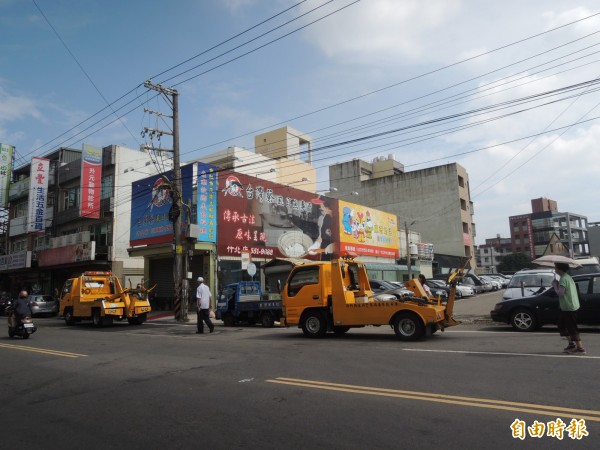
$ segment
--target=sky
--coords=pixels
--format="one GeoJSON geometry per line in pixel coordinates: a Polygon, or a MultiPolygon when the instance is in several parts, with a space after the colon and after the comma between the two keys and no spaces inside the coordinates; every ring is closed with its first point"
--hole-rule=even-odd
{"type": "MultiPolygon", "coordinates": [[[[558,201],[558,210],[585,215],[590,222],[600,221],[599,183],[600,101],[597,79],[600,75],[600,4],[591,0],[540,0],[489,2],[474,0],[188,0],[129,2],[110,0],[0,0],[0,142],[17,147],[17,167],[62,146],[80,149],[83,143],[101,146],[116,144],[137,148],[143,144],[160,144],[141,134],[144,127],[166,127],[144,109],[169,113],[165,102],[143,86],[146,80],[178,90],[181,161],[188,161],[233,145],[253,149],[254,135],[286,125],[311,135],[319,189],[330,188],[327,165],[356,158],[368,161],[390,154],[409,171],[455,162],[468,170],[478,245],[489,238],[510,236],[508,216],[531,213],[531,199],[545,197],[558,201]]],[[[399,217],[417,225],[432,213],[424,211],[423,217],[399,217]]],[[[160,145],[172,147],[165,137],[160,145]]]]}

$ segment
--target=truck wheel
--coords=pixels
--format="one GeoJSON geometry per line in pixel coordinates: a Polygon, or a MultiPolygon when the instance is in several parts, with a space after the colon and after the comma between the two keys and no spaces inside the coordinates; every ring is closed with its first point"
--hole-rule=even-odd
{"type": "Polygon", "coordinates": [[[263,327],[268,328],[269,328],[274,326],[274,319],[271,313],[263,313],[261,316],[261,322],[263,327]]]}
{"type": "Polygon", "coordinates": [[[421,319],[416,315],[409,313],[404,313],[396,316],[394,323],[394,330],[397,337],[402,340],[409,341],[416,340],[423,336],[425,330],[421,319]]]}
{"type": "Polygon", "coordinates": [[[234,317],[229,314],[227,314],[223,316],[222,320],[225,327],[233,327],[234,325],[234,317]]]}
{"type": "Polygon", "coordinates": [[[320,338],[325,336],[327,331],[327,324],[325,319],[322,314],[318,311],[309,311],[303,316],[302,323],[302,329],[305,336],[312,338],[320,338]]]}
{"type": "Polygon", "coordinates": [[[127,318],[128,323],[131,325],[139,325],[143,324],[146,320],[146,313],[145,313],[138,316],[130,318],[127,318]]]}
{"type": "Polygon", "coordinates": [[[64,312],[64,316],[65,324],[68,326],[74,325],[75,324],[75,320],[73,316],[73,312],[72,308],[66,308],[64,312]]]}
{"type": "Polygon", "coordinates": [[[101,327],[103,326],[103,322],[100,311],[99,309],[94,309],[92,312],[92,321],[94,326],[97,327],[101,327]]]}

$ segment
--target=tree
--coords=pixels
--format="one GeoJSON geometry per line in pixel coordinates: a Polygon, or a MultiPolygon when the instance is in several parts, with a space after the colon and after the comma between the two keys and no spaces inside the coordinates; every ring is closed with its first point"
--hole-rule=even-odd
{"type": "Polygon", "coordinates": [[[501,257],[498,266],[498,272],[509,272],[513,273],[522,269],[527,268],[531,266],[531,258],[527,255],[523,253],[516,253],[507,255],[501,257]]]}

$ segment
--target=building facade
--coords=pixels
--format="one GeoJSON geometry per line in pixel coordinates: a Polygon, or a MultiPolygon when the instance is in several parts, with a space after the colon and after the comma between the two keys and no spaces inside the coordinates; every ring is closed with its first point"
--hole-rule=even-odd
{"type": "Polygon", "coordinates": [[[512,253],[524,253],[534,259],[545,254],[549,245],[557,241],[566,248],[566,252],[570,253],[572,257],[586,256],[590,255],[587,217],[579,214],[558,211],[558,206],[556,201],[544,198],[531,199],[532,213],[508,217],[511,234],[512,248],[512,253]]]}
{"type": "Polygon", "coordinates": [[[21,289],[52,295],[56,290],[60,290],[65,280],[86,270],[112,270],[127,285],[140,282],[143,275],[143,260],[130,258],[126,251],[129,239],[129,230],[122,218],[129,217],[131,204],[130,189],[131,182],[157,171],[147,153],[112,144],[103,148],[84,145],[83,149],[61,148],[38,158],[34,157],[30,163],[13,170],[9,193],[9,213],[7,254],[0,257],[0,274],[4,290],[14,294],[21,289]]]}
{"type": "Polygon", "coordinates": [[[512,254],[512,242],[511,238],[503,238],[498,234],[496,238],[486,239],[485,244],[478,246],[478,264],[480,273],[497,273],[498,271],[497,267],[500,263],[502,257],[512,254]]]}
{"type": "Polygon", "coordinates": [[[359,159],[335,164],[329,167],[330,184],[337,187],[339,192],[358,192],[362,203],[397,215],[399,220],[399,230],[413,228],[419,232],[423,241],[434,243],[434,253],[458,258],[471,257],[471,268],[476,266],[474,246],[475,228],[473,221],[474,208],[470,198],[469,179],[466,169],[455,163],[408,172],[404,172],[404,166],[398,162],[391,155],[387,158],[377,158],[370,163],[359,159]]]}

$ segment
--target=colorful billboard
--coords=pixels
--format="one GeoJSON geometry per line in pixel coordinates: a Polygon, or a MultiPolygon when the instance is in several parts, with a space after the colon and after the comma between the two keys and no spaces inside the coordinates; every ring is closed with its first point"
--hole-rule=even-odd
{"type": "Polygon", "coordinates": [[[217,168],[211,165],[202,163],[198,163],[197,174],[198,172],[197,193],[197,223],[200,229],[198,241],[215,243],[217,236],[217,202],[218,180],[217,168]]]}
{"type": "Polygon", "coordinates": [[[397,259],[399,256],[398,227],[396,215],[372,209],[372,208],[339,200],[340,213],[339,217],[340,237],[340,251],[346,251],[362,255],[397,259]]]}
{"type": "Polygon", "coordinates": [[[334,218],[338,216],[338,206],[336,200],[298,189],[230,171],[223,171],[219,174],[218,185],[218,255],[223,256],[233,256],[240,257],[244,253],[263,258],[282,257],[317,259],[327,260],[338,252],[339,234],[339,226],[334,218]]]}
{"type": "Polygon", "coordinates": [[[33,157],[31,162],[30,171],[30,178],[28,204],[28,208],[27,233],[41,233],[45,231],[45,215],[47,198],[49,171],[49,160],[44,158],[33,157]]]}
{"type": "Polygon", "coordinates": [[[0,208],[6,208],[8,203],[8,196],[10,184],[10,177],[12,169],[12,162],[14,147],[6,144],[0,144],[0,208]]]}
{"type": "Polygon", "coordinates": [[[80,217],[94,218],[96,219],[100,217],[100,203],[102,175],[102,149],[98,147],[92,146],[87,144],[83,144],[81,171],[81,188],[80,217]]]}
{"type": "MultiPolygon", "coordinates": [[[[152,176],[132,183],[132,204],[130,228],[130,246],[146,245],[173,242],[173,224],[169,218],[169,213],[173,205],[173,195],[171,187],[173,176],[173,170],[163,174],[152,176]]],[[[182,184],[182,202],[191,206],[193,190],[193,164],[189,164],[181,168],[182,184]]],[[[182,227],[187,223],[188,217],[187,207],[182,207],[182,227]]]]}

